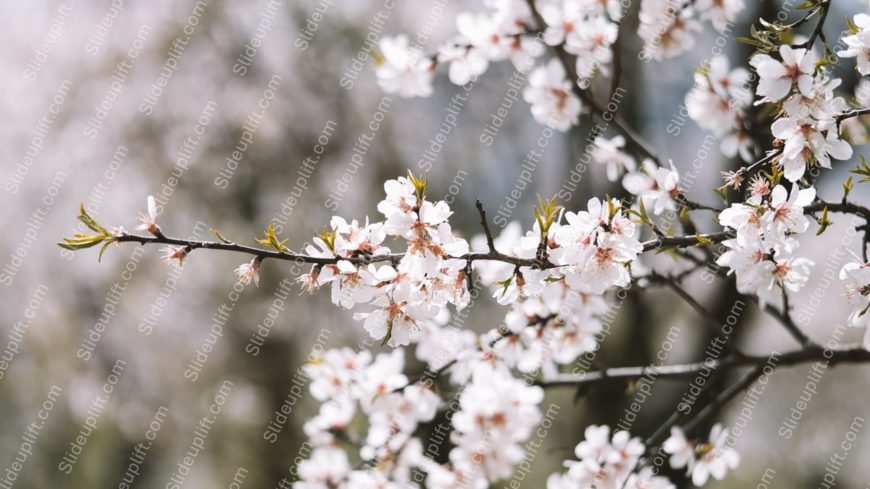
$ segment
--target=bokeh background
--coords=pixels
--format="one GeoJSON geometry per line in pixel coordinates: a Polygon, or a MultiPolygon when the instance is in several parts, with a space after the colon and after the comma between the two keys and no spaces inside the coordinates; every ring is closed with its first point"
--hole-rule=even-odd
{"type": "MultiPolygon", "coordinates": [[[[250,242],[277,216],[291,247],[298,248],[321,230],[333,215],[375,219],[383,182],[417,166],[448,113],[451,98],[465,92],[439,75],[432,98],[383,100],[368,61],[354,65],[367,36],[432,31],[424,47],[430,51],[452,35],[457,11],[482,8],[478,2],[387,2],[376,1],[65,1],[0,2],[4,42],[0,44],[1,209],[0,266],[5,266],[0,295],[0,349],[16,349],[0,380],[0,470],[12,469],[23,446],[32,448],[17,472],[15,487],[118,487],[136,464],[133,487],[165,487],[188,450],[200,419],[220,400],[220,410],[185,484],[198,487],[276,487],[282,479],[292,482],[299,457],[305,455],[301,424],[317,410],[298,371],[314,348],[355,346],[367,336],[348,312],[332,306],[326,293],[309,296],[281,284],[293,272],[288,264],[266,263],[260,287],[241,291],[194,381],[190,369],[209,337],[221,304],[232,303],[234,269],[245,257],[209,252],[194,252],[179,275],[160,262],[158,248],[111,247],[98,264],[96,249],[67,255],[54,243],[75,231],[78,204],[83,201],[104,225],[135,226],[148,194],[167,195],[159,221],[167,234],[187,237],[196,228],[208,239],[208,226],[239,242],[250,242]],[[380,128],[357,166],[354,146],[375,116],[380,128]],[[354,180],[332,211],[337,179],[351,171],[354,180]],[[158,98],[148,99],[166,65],[173,68],[158,98]],[[254,134],[240,158],[232,156],[246,130],[254,134]],[[293,408],[286,419],[274,413],[290,400],[293,408]],[[30,423],[42,420],[36,439],[27,435],[30,423]],[[94,399],[106,399],[95,412],[94,399]],[[75,442],[87,430],[86,444],[75,442]]],[[[858,415],[869,419],[870,365],[829,368],[792,439],[783,439],[776,432],[799,396],[810,366],[776,370],[738,446],[744,462],[730,477],[712,487],[756,487],[767,470],[766,487],[818,487],[828,462],[858,415]]],[[[469,236],[479,232],[473,204],[477,196],[495,214],[519,176],[521,162],[543,132],[521,100],[514,103],[491,147],[480,142],[482,132],[507,93],[512,67],[499,63],[476,83],[444,145],[431,162],[429,195],[451,198],[456,228],[469,236]]],[[[699,33],[695,50],[679,58],[650,64],[637,61],[636,4],[628,14],[621,114],[682,170],[704,150],[704,134],[680,110],[694,70],[714,51],[716,32],[699,33]]],[[[698,317],[666,289],[630,293],[598,358],[606,365],[636,365],[652,361],[669,326],[680,327],[679,341],[670,362],[699,360],[709,336],[698,317]]],[[[563,407],[523,487],[537,487],[571,455],[586,423],[615,423],[631,399],[624,384],[593,389],[575,403],[572,391],[552,391],[547,399],[563,407]]],[[[794,301],[801,308],[815,289],[824,295],[807,331],[817,341],[827,341],[849,311],[836,282],[825,279],[851,257],[836,255],[847,219],[840,217],[821,239],[806,239],[800,251],[818,261],[811,284],[794,301]]],[[[515,215],[529,226],[534,195],[555,193],[582,154],[590,124],[552,138],[515,215]]],[[[750,305],[741,317],[736,339],[745,351],[759,353],[796,347],[779,328],[750,305]]],[[[632,430],[647,436],[674,408],[686,385],[660,380],[632,430]]],[[[837,477],[839,487],[864,487],[870,479],[870,436],[863,427],[837,477]]],[[[731,37],[748,33],[748,19],[775,15],[781,4],[749,1],[741,23],[721,42],[732,60],[745,60],[750,51],[731,37]]],[[[574,210],[592,195],[622,195],[593,164],[565,206],[574,210]]],[[[736,165],[711,151],[689,195],[711,203],[720,170],[736,165]]],[[[691,290],[725,320],[734,299],[721,281],[710,287],[699,280],[691,290]]],[[[481,331],[494,326],[504,311],[486,299],[475,304],[466,326],[481,331]]],[[[836,201],[851,163],[836,163],[818,184],[822,197],[836,201]]],[[[825,33],[834,41],[845,27],[845,16],[867,9],[865,4],[836,1],[825,33]]],[[[842,93],[851,94],[856,82],[849,63],[842,93]]],[[[849,331],[841,343],[859,342],[863,331],[849,331]]],[[[735,419],[736,402],[721,415],[727,424],[735,419]]],[[[657,256],[647,264],[666,268],[669,258],[657,256]]],[[[866,203],[869,193],[859,185],[855,198],[866,203]]]]}

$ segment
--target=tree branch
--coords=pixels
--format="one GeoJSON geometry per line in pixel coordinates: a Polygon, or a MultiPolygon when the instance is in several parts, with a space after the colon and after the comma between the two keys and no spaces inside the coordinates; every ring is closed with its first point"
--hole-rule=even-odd
{"type": "Polygon", "coordinates": [[[477,198],[475,204],[481,219],[481,223],[486,239],[488,250],[491,252],[497,252],[496,248],[495,248],[493,236],[490,230],[484,209],[482,204],[480,200],[477,198]]]}
{"type": "Polygon", "coordinates": [[[821,13],[819,20],[811,33],[809,38],[805,42],[792,46],[794,47],[810,49],[813,47],[816,38],[820,37],[824,39],[823,29],[830,6],[832,0],[825,0],[820,3],[819,9],[821,13]]]}
{"type": "MultiPolygon", "coordinates": [[[[721,359],[684,364],[661,366],[616,367],[595,371],[586,372],[581,375],[563,374],[536,383],[543,387],[574,387],[585,384],[624,379],[634,379],[646,376],[671,379],[689,377],[705,369],[713,371],[746,366],[762,367],[769,361],[769,356],[731,356],[721,359]]],[[[816,345],[781,354],[777,367],[790,366],[817,361],[825,361],[831,366],[838,363],[870,363],[870,351],[860,348],[837,350],[828,350],[816,345]],[[829,357],[824,356],[827,350],[829,357]]]]}
{"type": "MultiPolygon", "coordinates": [[[[164,236],[149,236],[124,234],[115,238],[116,243],[135,242],[143,245],[150,244],[161,244],[186,247],[190,250],[205,249],[239,252],[265,259],[272,259],[322,265],[334,264],[340,261],[347,261],[354,264],[366,264],[380,262],[398,263],[405,253],[350,257],[321,257],[289,252],[282,252],[227,242],[188,240],[164,236]]],[[[445,258],[472,262],[477,261],[494,261],[507,263],[519,267],[546,269],[559,268],[563,266],[534,259],[521,258],[494,251],[487,252],[473,252],[454,257],[450,256],[445,258]]],[[[713,233],[691,236],[681,236],[657,238],[642,243],[644,253],[664,247],[681,247],[694,246],[704,242],[720,242],[731,236],[727,230],[713,233]]]]}

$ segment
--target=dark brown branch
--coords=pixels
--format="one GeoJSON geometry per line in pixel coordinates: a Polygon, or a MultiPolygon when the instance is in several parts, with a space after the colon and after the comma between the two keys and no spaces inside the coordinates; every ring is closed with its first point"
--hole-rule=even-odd
{"type": "MultiPolygon", "coordinates": [[[[705,369],[713,371],[746,366],[762,367],[768,362],[770,356],[731,356],[721,359],[685,364],[658,366],[617,367],[596,371],[586,372],[580,375],[563,374],[536,384],[545,387],[561,387],[566,386],[575,387],[582,384],[597,383],[605,380],[634,379],[652,375],[657,378],[680,378],[689,377],[705,369]]],[[[825,357],[826,350],[820,346],[815,345],[781,354],[776,367],[790,366],[817,361],[828,362],[829,366],[839,363],[870,363],[870,351],[860,348],[837,350],[827,350],[829,357],[825,357]]]]}
{"type": "MultiPolygon", "coordinates": [[[[621,49],[622,39],[625,34],[624,23],[621,21],[616,23],[617,25],[617,36],[614,42],[611,46],[612,58],[612,68],[613,72],[610,80],[609,99],[613,99],[619,87],[622,71],[621,49]]],[[[627,14],[624,10],[622,19],[627,14]]]]}
{"type": "Polygon", "coordinates": [[[831,0],[825,0],[820,3],[819,9],[821,13],[819,20],[811,33],[809,38],[805,42],[792,46],[794,47],[812,49],[816,39],[819,37],[825,38],[822,31],[830,8],[831,0]]]}
{"type": "Polygon", "coordinates": [[[484,209],[482,204],[479,198],[477,198],[475,204],[477,209],[480,216],[482,226],[486,239],[488,250],[491,252],[497,252],[495,248],[493,236],[490,230],[484,209]]]}
{"type": "Polygon", "coordinates": [[[830,212],[846,214],[853,214],[863,218],[868,221],[870,221],[870,209],[860,205],[845,201],[837,203],[823,201],[819,200],[804,208],[805,213],[811,213],[820,212],[826,208],[830,212]]]}
{"type": "MultiPolygon", "coordinates": [[[[783,326],[801,346],[805,347],[813,344],[812,340],[800,329],[791,316],[791,310],[788,292],[786,288],[782,287],[783,306],[781,311],[777,311],[771,314],[780,319],[780,322],[783,326]]],[[[770,304],[766,304],[766,309],[771,307],[770,304]]]]}
{"type": "MultiPolygon", "coordinates": [[[[135,242],[141,244],[161,244],[187,247],[191,250],[206,249],[240,252],[266,259],[273,259],[323,265],[333,264],[343,260],[355,264],[366,264],[380,262],[398,263],[405,254],[399,253],[383,255],[351,257],[320,257],[288,252],[281,252],[227,242],[188,240],[163,236],[148,236],[125,234],[114,239],[118,242],[135,242]]],[[[548,262],[511,256],[497,251],[467,253],[460,256],[445,258],[468,261],[495,261],[507,263],[520,267],[543,269],[558,268],[562,266],[548,262]]],[[[704,241],[721,242],[731,235],[724,231],[696,236],[681,236],[658,238],[641,243],[645,252],[668,246],[673,247],[695,246],[704,241]]]]}
{"type": "MultiPolygon", "coordinates": [[[[728,336],[723,330],[723,326],[716,316],[688,293],[682,286],[674,281],[665,281],[664,284],[670,288],[700,316],[704,319],[704,321],[716,335],[728,336]]],[[[746,356],[731,342],[729,342],[730,347],[734,354],[741,356],[746,356]]]]}

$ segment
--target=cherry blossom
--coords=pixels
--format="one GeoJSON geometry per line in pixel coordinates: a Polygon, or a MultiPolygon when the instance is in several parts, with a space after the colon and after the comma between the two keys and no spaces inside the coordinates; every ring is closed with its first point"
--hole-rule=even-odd
{"type": "Polygon", "coordinates": [[[147,213],[140,213],[139,217],[141,224],[134,229],[139,230],[143,230],[155,235],[159,235],[161,231],[156,221],[157,219],[157,209],[154,197],[149,195],[147,199],[147,213]]]}
{"type": "Polygon", "coordinates": [[[310,457],[299,464],[298,471],[300,478],[304,480],[293,486],[299,489],[316,489],[338,485],[350,471],[350,464],[346,453],[343,449],[328,447],[322,447],[313,451],[310,457]]]}
{"type": "Polygon", "coordinates": [[[598,163],[606,166],[606,174],[609,181],[617,181],[621,175],[627,171],[630,172],[636,170],[636,161],[632,156],[626,153],[624,149],[626,142],[624,137],[620,135],[614,137],[609,140],[602,136],[598,136],[593,142],[594,146],[591,154],[594,161],[598,163]]]}
{"type": "Polygon", "coordinates": [[[258,258],[254,258],[249,262],[241,265],[235,269],[235,273],[239,282],[247,286],[252,280],[258,287],[259,283],[259,277],[260,261],[258,258]]]}
{"type": "MultiPolygon", "coordinates": [[[[843,266],[839,273],[839,277],[844,283],[846,296],[853,308],[849,318],[849,325],[855,327],[867,327],[870,323],[870,314],[867,313],[870,308],[870,263],[850,262],[843,266]]],[[[868,328],[864,338],[864,344],[865,348],[870,347],[870,328],[868,328]]]]}
{"type": "Polygon", "coordinates": [[[825,168],[830,168],[830,157],[842,160],[852,156],[852,148],[848,143],[840,139],[835,128],[829,128],[823,133],[818,130],[820,125],[809,119],[796,120],[786,116],[775,121],[771,127],[773,135],[785,142],[783,152],[780,161],[784,170],[784,176],[790,181],[794,182],[803,177],[810,159],[825,168]]]}
{"type": "Polygon", "coordinates": [[[640,6],[638,34],[644,43],[641,59],[651,59],[656,61],[676,56],[694,46],[694,39],[692,32],[701,32],[702,26],[693,17],[694,12],[691,7],[683,8],[685,2],[677,0],[642,0],[640,6]]]}
{"type": "Polygon", "coordinates": [[[809,52],[804,48],[793,48],[787,45],[782,45],[779,49],[781,62],[766,54],[760,54],[752,57],[750,63],[756,70],[760,78],[756,93],[763,97],[756,104],[779,101],[789,94],[793,86],[797,86],[800,93],[806,96],[810,96],[813,83],[813,76],[818,58],[813,52],[809,52]]]}
{"type": "Polygon", "coordinates": [[[378,65],[376,71],[379,85],[384,91],[406,97],[429,96],[433,90],[431,85],[434,63],[425,57],[415,49],[411,48],[407,36],[401,35],[392,38],[388,37],[382,38],[379,45],[382,60],[378,65]]]}
{"type": "Polygon", "coordinates": [[[677,468],[687,467],[687,472],[691,474],[693,483],[699,487],[705,485],[711,475],[718,480],[723,479],[728,469],[734,469],[739,464],[739,455],[729,444],[729,432],[718,423],[711,428],[708,442],[698,444],[687,441],[682,431],[679,427],[672,428],[670,437],[663,445],[663,449],[672,455],[670,461],[672,467],[677,468]]]}
{"type": "Polygon", "coordinates": [[[666,210],[674,210],[676,206],[675,198],[680,194],[681,190],[679,186],[679,175],[672,161],[669,168],[659,167],[650,160],[644,160],[641,165],[641,171],[630,172],[624,176],[622,183],[626,190],[642,199],[646,207],[653,209],[653,214],[660,214],[666,210]]]}
{"type": "Polygon", "coordinates": [[[695,8],[701,13],[700,18],[706,20],[710,20],[714,28],[720,32],[725,32],[729,25],[734,23],[738,14],[744,9],[744,0],[698,0],[695,4],[695,8]]]}
{"type": "Polygon", "coordinates": [[[736,203],[719,213],[719,223],[736,231],[736,237],[722,242],[728,250],[718,258],[717,263],[730,268],[730,273],[736,273],[738,290],[743,293],[757,294],[762,304],[774,300],[777,294],[777,287],[791,291],[799,291],[809,278],[810,268],[814,263],[810,260],[790,255],[799,247],[793,236],[806,232],[810,225],[804,209],[815,200],[816,193],[814,188],[802,189],[794,184],[790,193],[781,185],[777,185],[768,194],[769,184],[756,179],[754,194],[748,204],[736,203]]]}
{"type": "Polygon", "coordinates": [[[743,127],[743,121],[745,117],[744,109],[751,101],[751,93],[745,88],[749,78],[749,72],[741,67],[729,71],[727,58],[723,56],[716,56],[700,71],[694,75],[695,85],[686,97],[686,108],[689,115],[700,127],[711,131],[722,140],[720,148],[726,156],[732,157],[739,153],[744,161],[752,161],[752,143],[743,127]]]}
{"type": "Polygon", "coordinates": [[[187,248],[183,246],[166,246],[162,248],[163,257],[162,255],[162,261],[174,267],[179,270],[183,268],[184,261],[189,253],[187,248]]]}
{"type": "Polygon", "coordinates": [[[809,226],[809,221],[804,214],[804,208],[814,201],[816,194],[815,188],[800,189],[797,185],[793,186],[790,195],[782,185],[777,185],[771,192],[769,205],[770,209],[765,212],[761,219],[766,231],[767,237],[772,239],[774,243],[781,243],[787,233],[804,233],[809,226]]]}
{"type": "Polygon", "coordinates": [[[475,370],[470,384],[465,387],[460,398],[460,411],[454,414],[452,421],[457,433],[453,440],[458,446],[453,450],[471,455],[462,458],[470,459],[481,468],[488,480],[492,481],[507,477],[511,474],[513,465],[522,458],[523,451],[518,445],[527,439],[540,420],[541,414],[537,405],[543,398],[543,392],[539,387],[529,386],[520,380],[504,374],[502,370],[483,367],[475,370]]]}
{"type": "Polygon", "coordinates": [[[524,89],[523,96],[524,100],[532,105],[532,113],[534,118],[538,123],[547,125],[561,131],[566,131],[573,125],[577,123],[581,109],[580,99],[573,93],[570,81],[566,79],[564,68],[558,59],[551,59],[545,66],[539,67],[532,71],[529,77],[529,85],[524,89]]]}
{"type": "Polygon", "coordinates": [[[861,75],[865,76],[870,75],[870,15],[863,13],[854,16],[854,24],[859,30],[842,38],[842,41],[848,48],[837,52],[839,56],[847,58],[856,58],[857,63],[856,68],[861,75]]]}
{"type": "Polygon", "coordinates": [[[564,462],[569,471],[563,474],[552,474],[547,481],[547,489],[566,489],[576,487],[593,487],[605,489],[618,489],[623,487],[642,488],[673,488],[666,478],[654,475],[649,469],[633,474],[634,468],[645,451],[645,447],[639,438],[632,438],[627,431],[616,431],[611,438],[610,427],[591,425],[585,429],[585,439],[575,447],[575,456],[580,460],[564,462]]]}

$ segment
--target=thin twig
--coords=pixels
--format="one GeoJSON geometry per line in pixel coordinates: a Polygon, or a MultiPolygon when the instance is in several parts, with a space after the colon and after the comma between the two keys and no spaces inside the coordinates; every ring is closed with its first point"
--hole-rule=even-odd
{"type": "Polygon", "coordinates": [[[493,236],[490,230],[483,206],[479,198],[478,197],[475,204],[481,219],[481,224],[485,235],[488,248],[489,252],[497,252],[496,248],[495,248],[493,236]]]}
{"type": "MultiPolygon", "coordinates": [[[[804,333],[794,321],[791,316],[791,310],[789,302],[789,296],[785,287],[782,287],[783,307],[779,314],[773,314],[776,316],[782,318],[780,322],[784,327],[801,346],[807,346],[813,343],[811,339],[804,333]]],[[[771,304],[767,304],[768,308],[771,304]]]]}
{"type": "MultiPolygon", "coordinates": [[[[569,374],[560,374],[546,380],[540,381],[536,384],[545,387],[575,387],[579,385],[599,382],[603,380],[632,379],[648,376],[659,378],[680,378],[689,377],[705,369],[712,371],[747,366],[764,366],[769,360],[769,355],[736,356],[732,355],[721,359],[706,360],[694,363],[658,366],[646,366],[616,367],[595,371],[586,372],[581,375],[569,374]]],[[[870,363],[870,351],[859,347],[839,350],[827,350],[817,344],[785,353],[780,356],[776,367],[790,366],[817,361],[825,361],[831,366],[838,363],[870,363]]]]}
{"type": "MultiPolygon", "coordinates": [[[[723,330],[723,326],[715,315],[694,298],[681,286],[677,283],[672,281],[666,281],[665,284],[670,288],[705,320],[705,323],[709,325],[712,331],[717,334],[727,337],[728,336],[723,330]]],[[[728,342],[735,355],[745,356],[732,342],[728,342]]]]}
{"type": "Polygon", "coordinates": [[[801,48],[811,49],[813,46],[817,37],[824,37],[822,31],[828,12],[830,8],[831,0],[826,0],[820,3],[819,9],[821,13],[819,20],[811,33],[809,38],[803,43],[793,46],[801,48]]]}

